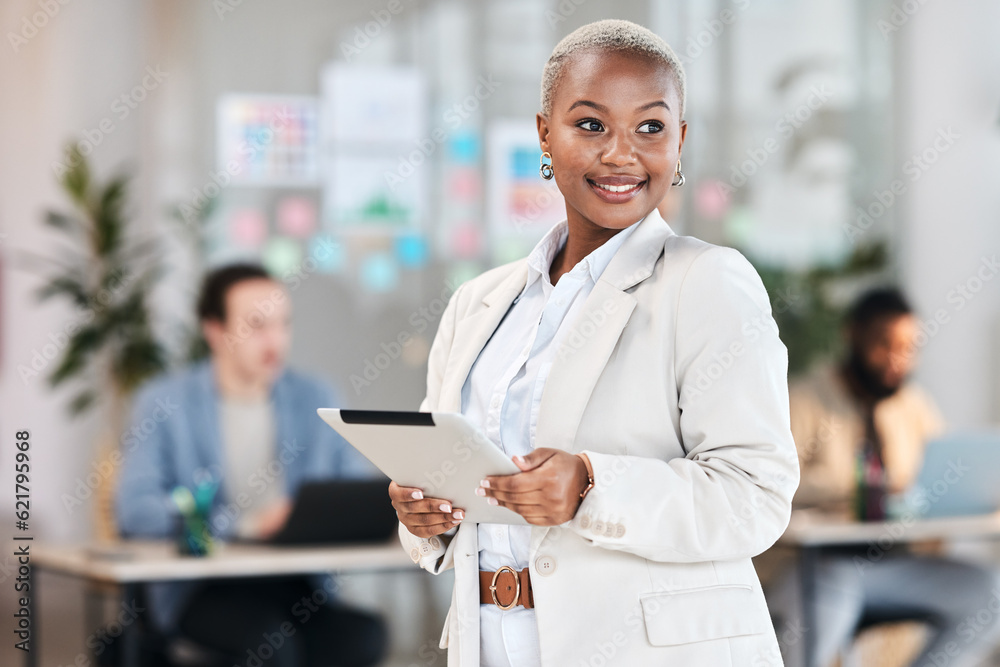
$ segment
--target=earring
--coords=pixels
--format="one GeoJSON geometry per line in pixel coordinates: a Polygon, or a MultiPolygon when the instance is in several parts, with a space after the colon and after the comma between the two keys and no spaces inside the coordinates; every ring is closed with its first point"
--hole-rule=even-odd
{"type": "Polygon", "coordinates": [[[675,177],[672,183],[673,186],[683,186],[685,182],[685,176],[681,169],[681,162],[679,158],[675,171],[675,177]]]}
{"type": "Polygon", "coordinates": [[[681,162],[679,158],[677,161],[677,169],[674,170],[674,182],[670,184],[678,186],[684,185],[684,173],[681,169],[681,162]]]}
{"type": "Polygon", "coordinates": [[[554,177],[554,172],[552,164],[552,155],[548,152],[543,152],[540,158],[540,163],[539,172],[542,179],[550,180],[554,177]]]}

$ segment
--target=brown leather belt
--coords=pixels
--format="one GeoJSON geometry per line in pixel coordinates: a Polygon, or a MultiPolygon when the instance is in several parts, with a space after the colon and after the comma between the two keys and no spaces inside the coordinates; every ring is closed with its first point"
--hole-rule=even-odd
{"type": "Polygon", "coordinates": [[[495,571],[480,571],[479,575],[480,583],[480,604],[494,604],[501,609],[508,610],[520,604],[528,609],[533,608],[533,597],[528,568],[518,571],[508,566],[503,566],[495,571]]]}

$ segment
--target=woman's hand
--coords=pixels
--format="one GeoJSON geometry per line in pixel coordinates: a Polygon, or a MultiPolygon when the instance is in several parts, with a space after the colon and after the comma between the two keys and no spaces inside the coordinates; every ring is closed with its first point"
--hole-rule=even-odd
{"type": "Polygon", "coordinates": [[[524,457],[512,457],[522,472],[511,475],[487,477],[476,491],[478,495],[486,497],[490,503],[506,507],[520,514],[531,524],[549,526],[561,524],[573,518],[581,501],[580,495],[589,483],[586,465],[580,457],[558,449],[550,448],[537,448],[524,457]]]}
{"type": "Polygon", "coordinates": [[[424,498],[422,490],[415,487],[403,487],[392,481],[389,486],[389,494],[398,518],[411,534],[423,538],[434,536],[445,532],[461,522],[464,517],[464,510],[452,508],[450,501],[434,498],[424,498]]]}

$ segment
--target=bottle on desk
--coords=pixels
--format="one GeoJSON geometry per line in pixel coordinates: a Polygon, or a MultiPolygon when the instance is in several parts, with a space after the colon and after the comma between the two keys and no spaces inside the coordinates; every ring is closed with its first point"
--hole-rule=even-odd
{"type": "Polygon", "coordinates": [[[886,517],[887,476],[883,463],[879,439],[874,427],[873,416],[869,415],[866,421],[866,433],[856,460],[854,510],[855,519],[859,521],[883,521],[886,517]]]}

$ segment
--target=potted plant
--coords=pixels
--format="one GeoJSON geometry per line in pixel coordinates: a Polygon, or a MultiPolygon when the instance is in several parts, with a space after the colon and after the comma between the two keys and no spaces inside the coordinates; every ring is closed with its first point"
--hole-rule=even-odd
{"type": "MultiPolygon", "coordinates": [[[[154,334],[150,321],[149,297],[161,274],[159,251],[154,240],[138,238],[126,213],[129,176],[122,174],[102,183],[94,178],[87,160],[74,145],[67,149],[67,167],[60,176],[60,183],[72,206],[70,211],[48,211],[43,221],[66,239],[58,259],[35,257],[49,266],[45,282],[36,294],[41,302],[57,297],[68,300],[77,312],[67,329],[61,353],[47,379],[53,388],[76,380],[83,384],[68,404],[70,414],[77,416],[99,406],[105,410],[97,454],[99,461],[118,460],[113,456],[125,423],[130,395],[142,382],[166,368],[167,351],[154,334]]],[[[115,536],[111,499],[115,473],[93,492],[97,500],[97,533],[100,538],[115,536]]]]}

